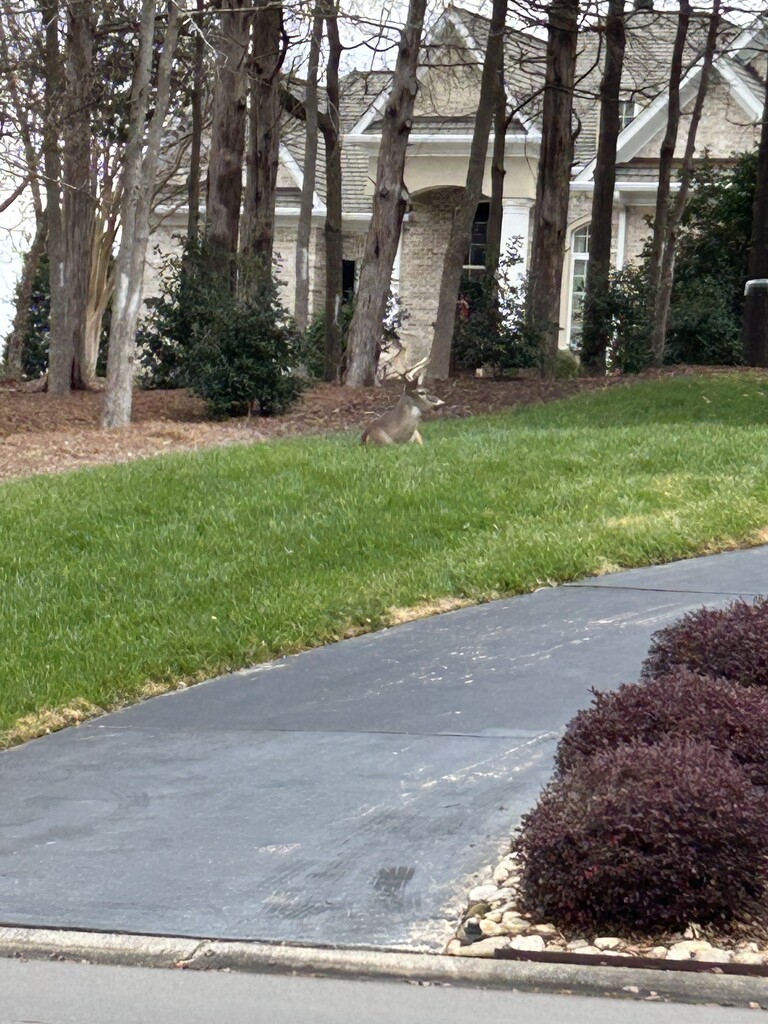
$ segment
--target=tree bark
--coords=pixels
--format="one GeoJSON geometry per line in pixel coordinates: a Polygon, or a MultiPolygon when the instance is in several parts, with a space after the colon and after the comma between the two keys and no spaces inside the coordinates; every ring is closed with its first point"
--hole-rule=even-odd
{"type": "Polygon", "coordinates": [[[526,315],[530,327],[540,338],[542,371],[545,375],[554,376],[559,340],[559,314],[567,223],[571,166],[573,154],[573,138],[571,126],[578,23],[578,0],[551,0],[548,16],[547,58],[542,119],[542,139],[537,178],[536,217],[533,234],[528,297],[526,315]]]}
{"type": "Polygon", "coordinates": [[[669,210],[666,235],[662,250],[661,271],[654,311],[654,319],[651,326],[651,344],[653,352],[661,352],[660,362],[663,362],[669,312],[674,281],[674,266],[678,233],[685,209],[693,172],[693,163],[697,133],[710,80],[720,18],[720,0],[714,0],[702,64],[702,68],[688,132],[680,177],[680,187],[669,210]]]}
{"type": "Polygon", "coordinates": [[[491,176],[491,193],[487,233],[486,272],[489,277],[497,275],[501,254],[501,245],[503,214],[503,200],[505,172],[505,156],[506,134],[509,125],[506,108],[506,95],[503,82],[503,67],[496,85],[496,100],[494,110],[494,135],[491,176]]]}
{"type": "Polygon", "coordinates": [[[61,162],[59,144],[59,129],[61,113],[61,95],[63,75],[59,38],[59,0],[43,0],[42,12],[45,23],[45,94],[44,98],[43,159],[45,178],[47,241],[50,289],[49,352],[48,387],[55,393],[68,393],[71,387],[71,354],[66,346],[64,330],[64,252],[61,201],[61,162]]]}
{"type": "Polygon", "coordinates": [[[392,270],[407,202],[407,192],[403,179],[406,151],[418,85],[416,74],[426,4],[426,0],[410,0],[406,23],[402,31],[391,93],[384,112],[384,125],[379,152],[371,221],[366,240],[356,304],[348,336],[346,385],[350,386],[373,385],[375,376],[375,350],[380,340],[392,270]]]}
{"type": "Polygon", "coordinates": [[[97,217],[97,223],[93,238],[87,306],[84,351],[84,363],[86,378],[90,381],[95,380],[103,317],[112,295],[114,287],[114,275],[110,273],[111,255],[117,232],[116,219],[112,218],[105,223],[102,217],[97,217]]]}
{"type": "Polygon", "coordinates": [[[65,301],[66,333],[73,357],[71,369],[71,386],[76,389],[86,388],[89,384],[86,365],[85,340],[92,246],[96,211],[95,171],[92,159],[92,126],[90,96],[93,72],[95,28],[95,16],[91,0],[77,0],[69,4],[68,55],[66,65],[67,92],[69,103],[64,131],[64,177],[63,210],[66,296],[65,301]]]}
{"type": "Polygon", "coordinates": [[[242,169],[245,145],[246,105],[246,64],[251,13],[243,10],[239,0],[222,0],[221,35],[217,57],[207,184],[206,238],[212,250],[221,254],[221,272],[231,275],[232,259],[238,249],[242,188],[242,169]]]}
{"type": "Polygon", "coordinates": [[[471,146],[465,186],[458,205],[454,212],[449,238],[444,256],[435,326],[427,375],[433,379],[444,379],[448,377],[459,287],[466,249],[482,189],[487,157],[490,130],[495,108],[494,100],[503,59],[504,35],[508,0],[493,0],[491,20],[481,79],[480,92],[471,146]]]}
{"type": "Polygon", "coordinates": [[[342,176],[339,110],[340,101],[339,68],[342,51],[338,28],[337,15],[338,9],[335,5],[326,19],[326,30],[329,46],[329,51],[326,69],[326,92],[327,98],[326,115],[321,121],[325,150],[326,182],[326,215],[324,229],[325,255],[325,325],[324,380],[335,383],[340,379],[343,356],[341,322],[342,284],[342,176]]]}
{"type": "Polygon", "coordinates": [[[652,361],[656,366],[663,365],[665,339],[664,334],[659,333],[658,303],[661,284],[664,253],[667,238],[671,201],[671,175],[680,119],[680,87],[684,49],[691,13],[690,0],[680,0],[678,23],[673,49],[670,71],[667,124],[660,151],[659,168],[659,177],[649,264],[649,285],[648,310],[651,329],[649,344],[652,361]]]}
{"type": "Polygon", "coordinates": [[[143,0],[138,58],[131,93],[131,116],[125,156],[121,240],[115,267],[115,294],[108,355],[107,380],[102,425],[107,428],[126,426],[130,421],[131,413],[136,330],[141,304],[146,253],[149,239],[149,220],[164,123],[170,100],[170,77],[179,26],[179,7],[173,0],[169,3],[162,51],[159,59],[154,110],[145,134],[144,126],[149,106],[155,20],[155,0],[143,0]]]}
{"type": "MultiPolygon", "coordinates": [[[[756,186],[753,207],[751,236],[748,260],[748,280],[768,281],[768,78],[765,87],[764,107],[758,153],[756,186]]],[[[761,284],[749,288],[745,297],[742,332],[744,359],[748,366],[768,367],[768,286],[761,284]]]]}
{"type": "Polygon", "coordinates": [[[18,380],[22,377],[24,344],[30,310],[30,306],[34,282],[41,258],[46,248],[47,230],[45,217],[42,213],[37,219],[36,230],[32,243],[24,258],[22,273],[16,290],[14,319],[6,347],[2,369],[3,375],[13,380],[18,380]]]}
{"type": "Polygon", "coordinates": [[[251,50],[249,65],[250,92],[249,129],[249,150],[247,158],[247,173],[242,232],[242,249],[244,253],[262,257],[266,263],[271,263],[274,238],[275,189],[279,158],[279,126],[281,107],[278,86],[278,74],[284,56],[281,46],[282,6],[274,3],[258,7],[253,18],[251,50]]]}
{"type": "Polygon", "coordinates": [[[200,201],[201,157],[203,122],[203,101],[205,84],[203,18],[205,0],[197,0],[197,13],[194,18],[195,44],[194,56],[193,85],[191,95],[191,113],[192,121],[190,147],[190,161],[187,179],[187,206],[188,210],[187,229],[187,241],[195,241],[199,235],[200,201]]]}
{"type": "Polygon", "coordinates": [[[626,42],[624,18],[624,0],[609,0],[605,29],[605,59],[600,91],[600,120],[598,146],[595,165],[588,266],[584,303],[581,359],[584,370],[591,375],[603,375],[606,370],[606,356],[611,334],[607,305],[610,275],[610,256],[612,229],[613,199],[616,175],[617,140],[620,129],[619,109],[621,80],[626,42]]]}
{"type": "Polygon", "coordinates": [[[323,31],[323,19],[318,5],[315,9],[309,53],[307,78],[304,100],[306,115],[305,151],[302,172],[303,176],[301,202],[296,236],[294,316],[299,330],[306,331],[309,315],[309,248],[311,235],[313,203],[315,187],[318,141],[318,70],[323,31]]]}

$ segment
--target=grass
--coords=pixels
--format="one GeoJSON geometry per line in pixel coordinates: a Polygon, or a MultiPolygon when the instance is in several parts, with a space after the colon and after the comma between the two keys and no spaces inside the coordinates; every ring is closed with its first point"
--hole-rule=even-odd
{"type": "Polygon", "coordinates": [[[0,488],[0,631],[3,651],[0,684],[0,731],[6,744],[56,725],[49,709],[69,708],[60,723],[133,700],[182,679],[197,679],[396,620],[396,609],[462,599],[477,601],[622,567],[654,563],[758,540],[768,523],[768,379],[758,374],[737,373],[641,383],[496,416],[428,424],[425,447],[363,448],[349,435],[227,448],[7,483],[0,488]]]}

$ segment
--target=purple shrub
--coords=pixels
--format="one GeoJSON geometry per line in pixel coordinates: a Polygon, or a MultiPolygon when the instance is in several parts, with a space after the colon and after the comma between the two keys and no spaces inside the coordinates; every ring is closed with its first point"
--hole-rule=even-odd
{"type": "Polygon", "coordinates": [[[686,669],[675,669],[667,675],[644,683],[624,684],[614,692],[594,692],[592,707],[581,711],[571,720],[559,744],[556,756],[556,768],[560,775],[572,769],[579,760],[630,741],[653,745],[668,735],[706,740],[719,750],[730,754],[745,770],[754,784],[768,786],[768,691],[761,688],[747,688],[738,684],[695,674],[686,669]]]}
{"type": "Polygon", "coordinates": [[[724,609],[703,608],[685,615],[677,621],[654,634],[648,656],[643,665],[641,675],[643,679],[657,678],[679,667],[727,679],[746,686],[768,686],[768,598],[758,598],[752,604],[739,599],[724,609]]]}
{"type": "Polygon", "coordinates": [[[768,848],[768,798],[729,756],[706,742],[666,737],[651,747],[635,741],[578,761],[572,770],[548,785],[534,810],[525,816],[514,846],[522,861],[521,895],[524,909],[544,916],[564,928],[652,930],[682,927],[691,922],[727,921],[762,895],[768,878],[765,852],[768,848]]]}

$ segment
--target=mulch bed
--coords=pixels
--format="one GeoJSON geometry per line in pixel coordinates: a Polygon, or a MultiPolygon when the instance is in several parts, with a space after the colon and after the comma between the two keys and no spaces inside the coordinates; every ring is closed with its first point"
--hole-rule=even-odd
{"type": "MultiPolygon", "coordinates": [[[[104,431],[99,426],[103,397],[101,389],[59,397],[29,391],[28,386],[0,381],[0,479],[71,470],[76,467],[128,461],[174,451],[187,451],[235,443],[252,443],[278,437],[309,435],[350,430],[360,432],[368,422],[394,404],[403,387],[394,381],[376,389],[356,389],[326,384],[314,385],[291,411],[281,417],[237,419],[221,423],[206,420],[203,402],[186,391],[135,391],[132,424],[123,430],[104,431]]],[[[636,378],[605,378],[546,382],[532,375],[515,379],[495,380],[465,375],[436,385],[431,389],[445,401],[439,417],[458,418],[563,398],[585,391],[614,386],[636,378]]],[[[661,371],[664,376],[695,372],[692,368],[682,367],[661,371]]],[[[643,376],[660,376],[658,370],[643,376]]]]}

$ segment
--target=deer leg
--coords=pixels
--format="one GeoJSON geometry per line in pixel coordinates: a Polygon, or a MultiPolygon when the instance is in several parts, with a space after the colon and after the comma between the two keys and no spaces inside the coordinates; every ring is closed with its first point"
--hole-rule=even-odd
{"type": "Polygon", "coordinates": [[[418,430],[415,430],[410,440],[410,443],[416,443],[423,446],[423,440],[418,430]]]}

